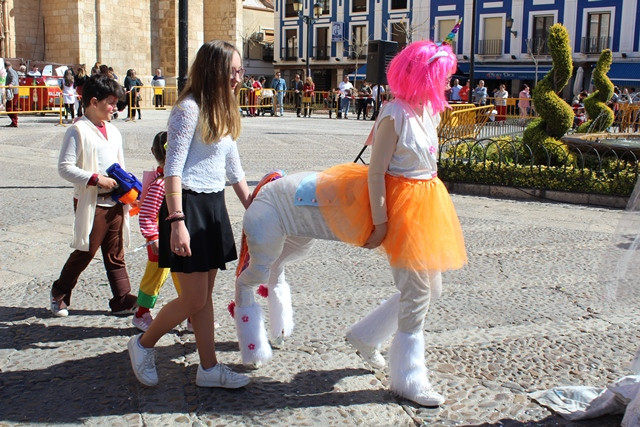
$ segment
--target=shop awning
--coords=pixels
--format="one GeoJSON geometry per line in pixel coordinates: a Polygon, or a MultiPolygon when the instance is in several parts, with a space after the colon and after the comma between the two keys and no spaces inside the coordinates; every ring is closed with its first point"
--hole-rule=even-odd
{"type": "Polygon", "coordinates": [[[367,64],[365,62],[365,64],[359,67],[354,73],[350,73],[348,76],[350,80],[364,80],[366,77],[367,68],[367,64]]]}
{"type": "Polygon", "coordinates": [[[636,88],[640,86],[640,63],[623,62],[625,63],[613,63],[608,74],[609,79],[615,84],[621,86],[632,86],[636,88]]]}
{"type": "MultiPolygon", "coordinates": [[[[498,80],[512,80],[516,79],[521,80],[536,80],[536,68],[532,65],[512,65],[508,66],[502,65],[484,65],[474,65],[474,79],[484,79],[489,80],[493,79],[498,80]]],[[[538,66],[537,73],[538,80],[542,79],[547,74],[552,67],[548,65],[538,66]]],[[[470,63],[459,63],[458,66],[459,70],[467,74],[469,73],[470,63]]]]}

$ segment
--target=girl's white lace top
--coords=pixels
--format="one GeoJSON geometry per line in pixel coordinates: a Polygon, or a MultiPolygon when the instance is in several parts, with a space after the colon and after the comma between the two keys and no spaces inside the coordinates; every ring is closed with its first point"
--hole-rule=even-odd
{"type": "Polygon", "coordinates": [[[223,137],[218,141],[211,144],[206,144],[202,141],[200,129],[197,127],[200,108],[191,94],[173,108],[170,115],[168,125],[168,132],[167,155],[165,167],[165,177],[172,176],[181,176],[182,187],[197,192],[209,193],[222,191],[225,186],[225,176],[232,185],[245,178],[245,174],[241,164],[236,142],[229,136],[223,137]]]}

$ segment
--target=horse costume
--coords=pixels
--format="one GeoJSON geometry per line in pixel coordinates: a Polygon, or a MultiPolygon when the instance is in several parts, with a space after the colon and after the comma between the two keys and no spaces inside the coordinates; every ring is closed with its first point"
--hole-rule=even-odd
{"type": "Polygon", "coordinates": [[[249,263],[237,278],[233,311],[243,363],[261,365],[273,357],[260,307],[254,300],[255,288],[262,283],[267,285],[271,340],[278,344],[293,331],[293,320],[290,291],[285,278],[285,264],[306,255],[315,239],[335,240],[363,247],[376,228],[384,226],[386,231],[381,246],[387,254],[397,292],[347,331],[347,339],[358,351],[361,357],[376,369],[386,364],[378,349],[386,339],[395,334],[390,351],[390,389],[400,395],[425,406],[440,405],[445,398],[431,389],[425,364],[423,323],[429,306],[441,293],[441,271],[463,267],[466,260],[463,237],[453,204],[444,185],[437,177],[437,157],[439,112],[445,107],[443,83],[455,65],[455,57],[448,46],[437,46],[431,42],[417,42],[409,46],[392,61],[388,74],[390,82],[398,79],[393,70],[413,70],[416,74],[419,98],[430,102],[413,103],[411,96],[403,96],[401,88],[395,91],[396,98],[383,107],[374,126],[372,159],[369,167],[353,163],[338,165],[319,173],[301,172],[276,179],[263,186],[245,213],[243,224],[249,256],[249,263]],[[372,207],[379,191],[374,184],[377,169],[381,169],[382,210],[372,207]],[[398,139],[392,143],[382,138],[376,146],[376,134],[381,129],[392,129],[398,139]],[[442,83],[426,88],[424,79],[442,83]]]}

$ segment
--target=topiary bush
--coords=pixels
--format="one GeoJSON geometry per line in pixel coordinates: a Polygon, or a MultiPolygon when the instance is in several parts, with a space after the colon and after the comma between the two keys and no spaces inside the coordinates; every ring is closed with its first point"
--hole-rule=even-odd
{"type": "Polygon", "coordinates": [[[532,149],[535,157],[542,156],[545,152],[550,151],[558,155],[550,160],[550,164],[554,165],[563,163],[570,154],[566,148],[557,147],[560,138],[572,127],[574,114],[572,108],[558,95],[567,84],[572,74],[573,66],[568,32],[564,26],[558,23],[553,25],[550,29],[548,40],[549,48],[553,64],[551,70],[535,87],[532,94],[533,102],[536,111],[540,117],[534,120],[528,125],[523,134],[523,139],[532,149]],[[546,149],[547,145],[552,145],[552,150],[546,149]]]}
{"type": "Polygon", "coordinates": [[[589,120],[579,126],[576,132],[580,133],[595,132],[602,132],[609,128],[613,123],[614,119],[614,113],[606,104],[611,98],[613,94],[613,84],[606,74],[609,72],[612,61],[612,52],[608,48],[602,51],[592,76],[596,90],[584,99],[584,104],[589,120]]]}

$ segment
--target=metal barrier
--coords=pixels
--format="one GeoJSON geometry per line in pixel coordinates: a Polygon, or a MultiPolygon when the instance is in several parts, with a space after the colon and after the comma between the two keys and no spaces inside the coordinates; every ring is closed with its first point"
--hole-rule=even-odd
{"type": "Polygon", "coordinates": [[[634,104],[618,103],[617,111],[615,111],[615,117],[613,127],[617,128],[618,132],[622,133],[629,132],[638,132],[640,129],[640,104],[634,104]]]}
{"type": "Polygon", "coordinates": [[[265,113],[269,112],[272,117],[275,114],[276,90],[268,88],[256,89],[241,88],[237,96],[238,103],[243,114],[249,116],[257,116],[261,114],[264,116],[265,113]]]}
{"type": "Polygon", "coordinates": [[[129,119],[135,122],[135,116],[138,110],[149,110],[151,109],[162,110],[173,107],[178,97],[178,91],[176,86],[167,86],[163,87],[151,86],[133,86],[131,91],[126,95],[125,100],[129,109],[129,119]],[[133,89],[137,90],[136,96],[133,89]],[[133,99],[135,95],[138,99],[133,99]]]}
{"type": "Polygon", "coordinates": [[[58,86],[37,86],[20,86],[16,87],[0,86],[2,97],[2,107],[0,110],[1,115],[15,114],[22,115],[38,115],[53,114],[58,115],[58,124],[63,125],[64,104],[62,92],[58,86]],[[12,90],[18,88],[18,93],[14,95],[12,102],[13,111],[6,111],[6,96],[7,90],[12,90]]]}
{"type": "Polygon", "coordinates": [[[489,119],[489,114],[493,109],[493,105],[480,106],[478,107],[471,104],[457,104],[443,113],[438,131],[439,140],[447,140],[453,138],[476,138],[489,119]]]}

